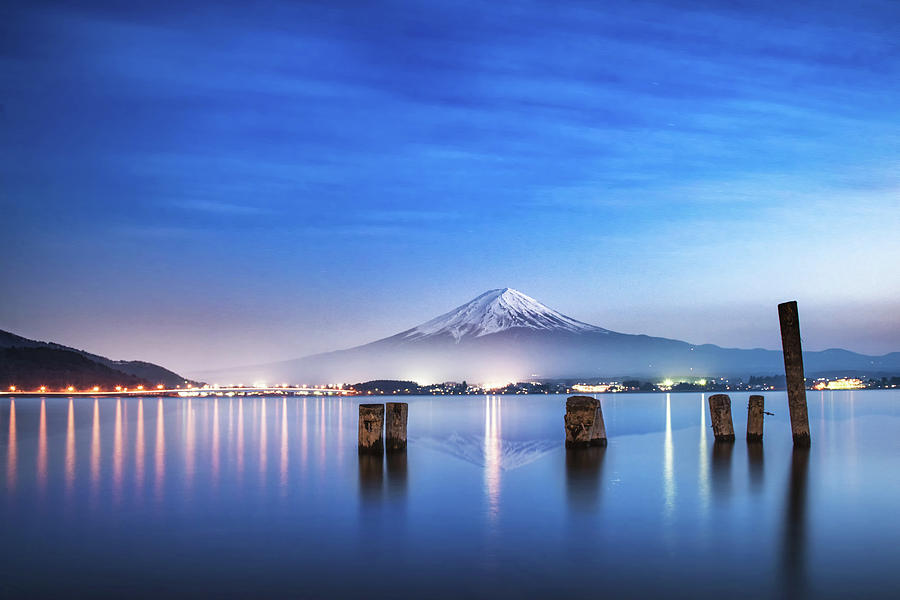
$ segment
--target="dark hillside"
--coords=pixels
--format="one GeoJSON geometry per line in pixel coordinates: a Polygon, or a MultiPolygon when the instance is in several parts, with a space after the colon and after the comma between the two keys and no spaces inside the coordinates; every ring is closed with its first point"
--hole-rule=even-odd
{"type": "Polygon", "coordinates": [[[106,391],[116,386],[135,387],[139,385],[150,386],[151,382],[109,367],[91,360],[76,352],[43,347],[9,347],[0,349],[0,389],[8,389],[11,385],[22,391],[38,390],[42,385],[53,391],[62,390],[70,386],[80,390],[88,389],[98,386],[106,391]]]}

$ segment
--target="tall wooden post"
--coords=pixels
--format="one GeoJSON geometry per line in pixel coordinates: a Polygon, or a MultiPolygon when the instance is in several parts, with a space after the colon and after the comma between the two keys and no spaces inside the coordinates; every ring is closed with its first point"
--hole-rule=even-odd
{"type": "Polygon", "coordinates": [[[408,403],[388,402],[386,405],[386,448],[388,452],[406,450],[407,440],[408,403]]]}
{"type": "Polygon", "coordinates": [[[566,408],[566,414],[564,419],[566,435],[565,448],[574,448],[596,446],[607,446],[606,432],[600,402],[594,398],[583,396],[573,396],[567,399],[566,408]]]}
{"type": "Polygon", "coordinates": [[[709,397],[709,405],[711,422],[716,442],[734,442],[735,438],[731,410],[731,405],[730,396],[723,394],[716,394],[709,397]]]}
{"type": "Polygon", "coordinates": [[[811,442],[806,397],[806,385],[803,364],[797,301],[778,304],[786,379],[790,417],[794,446],[809,446],[811,442]]]}
{"type": "Polygon", "coordinates": [[[360,454],[383,454],[384,450],[383,432],[384,424],[385,408],[383,404],[359,404],[359,410],[358,433],[359,438],[358,445],[358,450],[360,454]]]}
{"type": "Polygon", "coordinates": [[[760,395],[752,395],[749,397],[748,408],[747,433],[747,442],[761,442],[763,438],[764,404],[764,397],[760,395]]]}

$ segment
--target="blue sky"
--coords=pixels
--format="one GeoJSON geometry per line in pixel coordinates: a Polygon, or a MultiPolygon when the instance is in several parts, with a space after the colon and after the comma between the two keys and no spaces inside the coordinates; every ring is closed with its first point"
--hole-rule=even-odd
{"type": "Polygon", "coordinates": [[[776,303],[797,298],[808,349],[841,346],[873,354],[900,350],[900,6],[895,2],[781,2],[340,2],[192,3],[190,8],[152,3],[5,3],[0,12],[0,201],[4,223],[0,328],[124,358],[145,358],[187,371],[283,359],[360,343],[410,327],[492,288],[512,286],[573,317],[616,330],[734,346],[778,348],[776,303]]]}

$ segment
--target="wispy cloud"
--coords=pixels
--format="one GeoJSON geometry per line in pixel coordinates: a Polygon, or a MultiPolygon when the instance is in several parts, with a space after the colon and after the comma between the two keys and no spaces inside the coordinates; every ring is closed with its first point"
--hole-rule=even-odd
{"type": "Polygon", "coordinates": [[[190,211],[195,211],[211,213],[221,215],[247,216],[258,215],[268,215],[275,214],[275,211],[271,208],[246,204],[236,204],[221,202],[197,200],[175,202],[175,206],[179,208],[190,211]]]}
{"type": "Polygon", "coordinates": [[[453,211],[448,211],[420,210],[410,209],[408,210],[380,210],[360,211],[357,216],[366,221],[385,223],[408,224],[419,224],[444,223],[454,221],[461,217],[460,213],[453,211]]]}

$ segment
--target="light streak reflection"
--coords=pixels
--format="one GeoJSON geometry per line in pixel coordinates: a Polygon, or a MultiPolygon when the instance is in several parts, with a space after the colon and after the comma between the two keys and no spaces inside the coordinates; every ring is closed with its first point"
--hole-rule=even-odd
{"type": "Polygon", "coordinates": [[[46,489],[47,479],[47,434],[46,411],[46,402],[42,397],[40,408],[40,417],[38,443],[37,466],[37,482],[40,493],[43,494],[46,489]]]}
{"type": "Polygon", "coordinates": [[[282,493],[286,492],[288,476],[288,428],[287,409],[286,398],[283,398],[281,412],[281,455],[280,459],[281,475],[281,481],[282,493]]]}
{"type": "Polygon", "coordinates": [[[138,406],[135,445],[135,481],[137,492],[137,497],[140,498],[144,483],[145,453],[144,424],[143,400],[139,397],[138,406]]]}
{"type": "Polygon", "coordinates": [[[76,457],[74,414],[73,400],[70,398],[68,402],[67,428],[66,441],[65,464],[65,486],[67,495],[71,495],[74,489],[76,457]]]}
{"type": "Polygon", "coordinates": [[[193,408],[191,399],[189,397],[186,408],[185,457],[185,484],[188,491],[192,488],[195,471],[195,447],[196,441],[193,408]]]}
{"type": "Polygon", "coordinates": [[[156,437],[155,452],[155,488],[157,499],[161,501],[164,481],[165,467],[165,444],[164,415],[163,402],[161,398],[157,401],[156,437]]]}
{"type": "Polygon", "coordinates": [[[267,431],[266,408],[266,402],[265,398],[262,398],[260,408],[260,450],[259,461],[260,479],[261,485],[265,484],[267,464],[267,431]]]}
{"type": "Polygon", "coordinates": [[[303,397],[302,414],[301,437],[301,465],[304,472],[306,471],[308,452],[308,439],[307,430],[308,426],[307,417],[307,398],[303,397]]]}
{"type": "Polygon", "coordinates": [[[237,440],[237,469],[238,479],[240,483],[242,477],[244,468],[244,421],[243,398],[240,398],[238,405],[237,440]]]}
{"type": "Polygon", "coordinates": [[[121,500],[123,476],[123,463],[124,459],[123,436],[123,427],[121,399],[117,399],[116,404],[114,431],[113,468],[113,498],[117,501],[121,500]]]}
{"type": "Polygon", "coordinates": [[[318,431],[320,442],[319,461],[320,471],[324,472],[325,468],[326,446],[326,431],[325,408],[325,403],[324,398],[319,400],[318,407],[319,426],[318,431]]]}
{"type": "Polygon", "coordinates": [[[7,486],[10,492],[15,491],[17,480],[17,432],[16,421],[15,400],[10,400],[10,407],[8,442],[7,469],[7,486]]]}
{"type": "Polygon", "coordinates": [[[214,484],[218,483],[220,460],[219,454],[220,450],[219,433],[219,411],[218,398],[214,399],[213,412],[213,421],[212,444],[212,479],[214,484]]]}
{"type": "Polygon", "coordinates": [[[487,396],[485,400],[485,439],[484,443],[485,469],[485,485],[488,502],[489,515],[492,520],[496,519],[499,513],[500,499],[502,435],[502,413],[501,398],[497,396],[487,396]]]}
{"type": "Polygon", "coordinates": [[[671,393],[666,393],[666,423],[664,449],[664,483],[665,505],[665,513],[667,517],[671,517],[674,510],[676,491],[674,476],[674,455],[671,410],[671,393]]]}
{"type": "Polygon", "coordinates": [[[98,402],[95,398],[93,405],[93,412],[90,469],[91,491],[92,502],[96,501],[99,490],[100,478],[100,437],[99,406],[98,402]]]}

